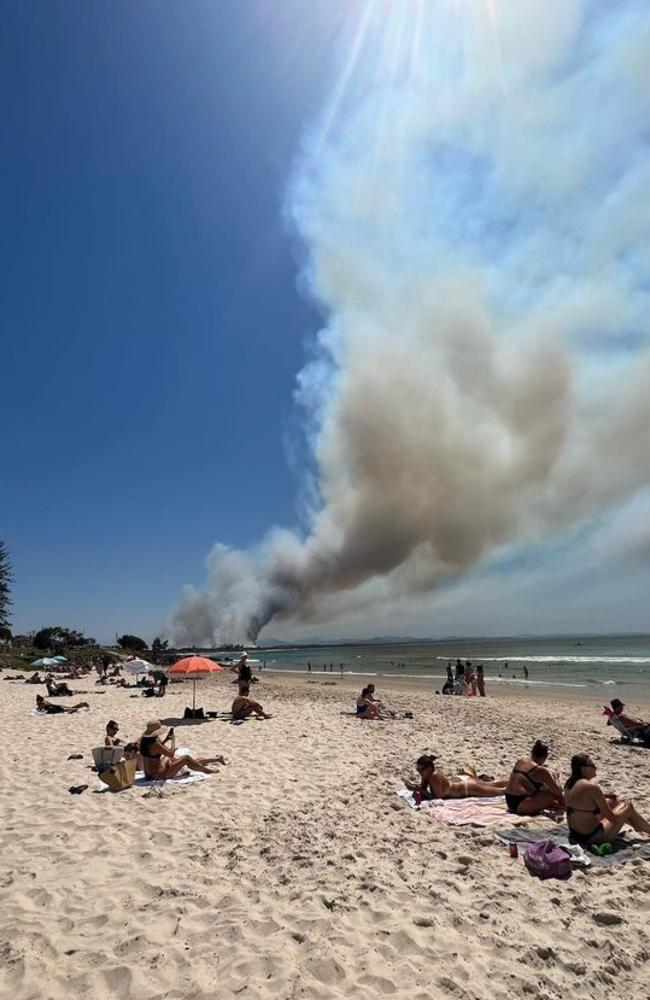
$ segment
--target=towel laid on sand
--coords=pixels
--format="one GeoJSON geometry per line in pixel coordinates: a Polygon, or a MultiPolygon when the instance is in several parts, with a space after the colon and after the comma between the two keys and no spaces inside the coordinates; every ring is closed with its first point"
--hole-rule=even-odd
{"type": "Polygon", "coordinates": [[[139,787],[161,787],[167,784],[174,785],[187,784],[205,780],[212,776],[199,772],[194,772],[186,776],[178,778],[174,778],[166,780],[162,779],[149,779],[145,777],[143,772],[137,772],[134,784],[139,787]]]}
{"type": "Polygon", "coordinates": [[[499,824],[503,825],[522,824],[529,821],[531,817],[518,817],[508,813],[504,799],[500,797],[489,798],[467,797],[456,799],[424,800],[420,806],[416,805],[412,792],[404,788],[397,792],[411,807],[416,809],[428,819],[454,826],[469,825],[483,827],[499,824]]]}
{"type": "MultiPolygon", "coordinates": [[[[588,855],[591,867],[610,868],[637,859],[650,860],[650,841],[643,839],[631,839],[620,837],[613,844],[614,850],[612,854],[601,856],[591,853],[586,846],[585,851],[588,855]]],[[[505,844],[513,841],[517,843],[522,851],[530,844],[546,840],[551,840],[559,846],[567,846],[569,842],[569,830],[565,824],[556,824],[551,827],[528,829],[519,828],[501,829],[495,835],[496,839],[505,844]]]]}

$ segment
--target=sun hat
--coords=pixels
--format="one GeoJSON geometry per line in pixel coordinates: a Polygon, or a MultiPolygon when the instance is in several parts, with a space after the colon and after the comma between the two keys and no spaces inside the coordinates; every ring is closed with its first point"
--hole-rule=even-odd
{"type": "Polygon", "coordinates": [[[149,737],[157,735],[162,732],[163,732],[164,728],[159,720],[150,720],[147,724],[144,732],[142,737],[149,737]]]}
{"type": "Polygon", "coordinates": [[[242,651],[240,655],[240,659],[244,659],[248,657],[248,654],[246,650],[242,651]]]}

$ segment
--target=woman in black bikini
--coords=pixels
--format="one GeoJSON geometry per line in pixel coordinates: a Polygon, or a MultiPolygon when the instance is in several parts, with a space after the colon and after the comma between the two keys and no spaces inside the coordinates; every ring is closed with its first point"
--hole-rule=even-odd
{"type": "Polygon", "coordinates": [[[639,815],[631,801],[618,801],[615,795],[605,795],[599,785],[595,783],[596,767],[589,755],[583,754],[571,757],[571,773],[565,785],[564,794],[570,838],[573,842],[583,845],[598,844],[610,842],[616,838],[625,824],[629,825],[636,832],[650,835],[650,823],[639,815]]]}
{"type": "Polygon", "coordinates": [[[545,765],[549,751],[548,746],[538,739],[534,744],[529,758],[523,758],[517,761],[510,775],[505,795],[508,811],[513,814],[534,816],[547,809],[564,809],[564,801],[561,788],[545,765]]]}
{"type": "Polygon", "coordinates": [[[148,723],[140,742],[140,752],[145,776],[149,779],[166,780],[176,777],[186,768],[192,771],[197,771],[207,774],[217,774],[218,770],[211,770],[207,765],[217,763],[226,764],[225,759],[221,756],[209,758],[205,757],[194,758],[188,755],[175,758],[175,737],[171,728],[164,739],[163,736],[164,729],[159,720],[153,720],[148,723]]]}

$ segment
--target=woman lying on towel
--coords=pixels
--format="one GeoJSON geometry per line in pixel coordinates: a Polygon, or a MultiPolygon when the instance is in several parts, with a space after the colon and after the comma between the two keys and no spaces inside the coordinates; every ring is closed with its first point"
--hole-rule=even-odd
{"type": "Polygon", "coordinates": [[[618,801],[617,796],[612,794],[606,795],[595,781],[596,773],[596,766],[589,755],[582,754],[571,757],[571,773],[565,785],[564,791],[567,819],[571,841],[583,845],[600,844],[614,840],[626,824],[639,833],[650,835],[650,823],[637,812],[632,801],[618,801]]]}
{"type": "Polygon", "coordinates": [[[42,712],[48,714],[73,713],[77,712],[80,708],[90,708],[88,702],[81,702],[71,706],[64,706],[60,703],[54,704],[48,701],[40,695],[36,695],[36,708],[38,712],[42,712]]]}
{"type": "Polygon", "coordinates": [[[207,765],[218,763],[225,765],[226,761],[223,756],[209,757],[193,757],[188,754],[175,758],[176,747],[174,729],[169,729],[167,736],[163,737],[164,728],[159,720],[153,720],[148,722],[144,733],[140,740],[140,751],[145,777],[152,780],[167,780],[178,776],[185,768],[207,774],[216,774],[219,770],[210,769],[207,765]]]}
{"type": "Polygon", "coordinates": [[[416,768],[422,780],[419,785],[406,782],[406,787],[413,791],[419,791],[424,799],[446,799],[468,797],[489,797],[504,796],[507,780],[485,780],[463,775],[448,778],[435,767],[436,755],[423,755],[416,761],[416,768]]]}
{"type": "Polygon", "coordinates": [[[549,751],[548,746],[538,739],[533,745],[530,757],[519,759],[514,766],[509,778],[505,794],[508,812],[520,815],[534,816],[547,809],[564,809],[564,801],[561,789],[551,772],[545,766],[549,751]]]}

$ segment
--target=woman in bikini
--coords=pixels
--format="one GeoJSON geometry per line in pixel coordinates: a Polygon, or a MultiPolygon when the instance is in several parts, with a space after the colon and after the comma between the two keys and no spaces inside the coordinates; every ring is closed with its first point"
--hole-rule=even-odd
{"type": "Polygon", "coordinates": [[[639,833],[650,835],[650,823],[637,812],[632,801],[619,801],[614,794],[605,795],[600,786],[595,783],[596,767],[589,755],[582,754],[571,757],[571,773],[564,787],[564,797],[566,805],[567,822],[570,830],[570,840],[584,846],[609,842],[615,839],[626,824],[639,833]]]}
{"type": "Polygon", "coordinates": [[[509,777],[505,795],[508,811],[515,814],[533,816],[547,809],[564,809],[564,801],[561,788],[545,765],[549,751],[548,746],[538,739],[533,745],[530,757],[521,759],[517,761],[509,777]]]}
{"type": "Polygon", "coordinates": [[[90,708],[88,702],[81,702],[71,706],[65,706],[60,704],[53,704],[40,695],[36,695],[36,711],[48,714],[77,713],[81,708],[90,708]]]}
{"type": "Polygon", "coordinates": [[[164,728],[158,720],[148,722],[144,733],[140,740],[140,752],[145,776],[149,779],[167,780],[178,776],[185,768],[207,774],[217,774],[218,770],[210,769],[207,765],[218,763],[225,765],[226,761],[223,756],[195,758],[189,755],[174,757],[176,748],[174,730],[170,729],[163,739],[164,728]]]}
{"type": "Polygon", "coordinates": [[[363,719],[384,719],[392,717],[383,711],[383,707],[374,697],[374,686],[371,685],[364,688],[357,699],[356,706],[356,716],[363,719]]]}
{"type": "Polygon", "coordinates": [[[464,775],[448,778],[437,769],[435,765],[436,755],[423,755],[416,761],[416,767],[421,780],[419,785],[406,782],[406,786],[412,791],[419,791],[424,799],[444,799],[468,797],[495,797],[504,795],[507,783],[506,779],[500,780],[485,780],[464,775]]]}

